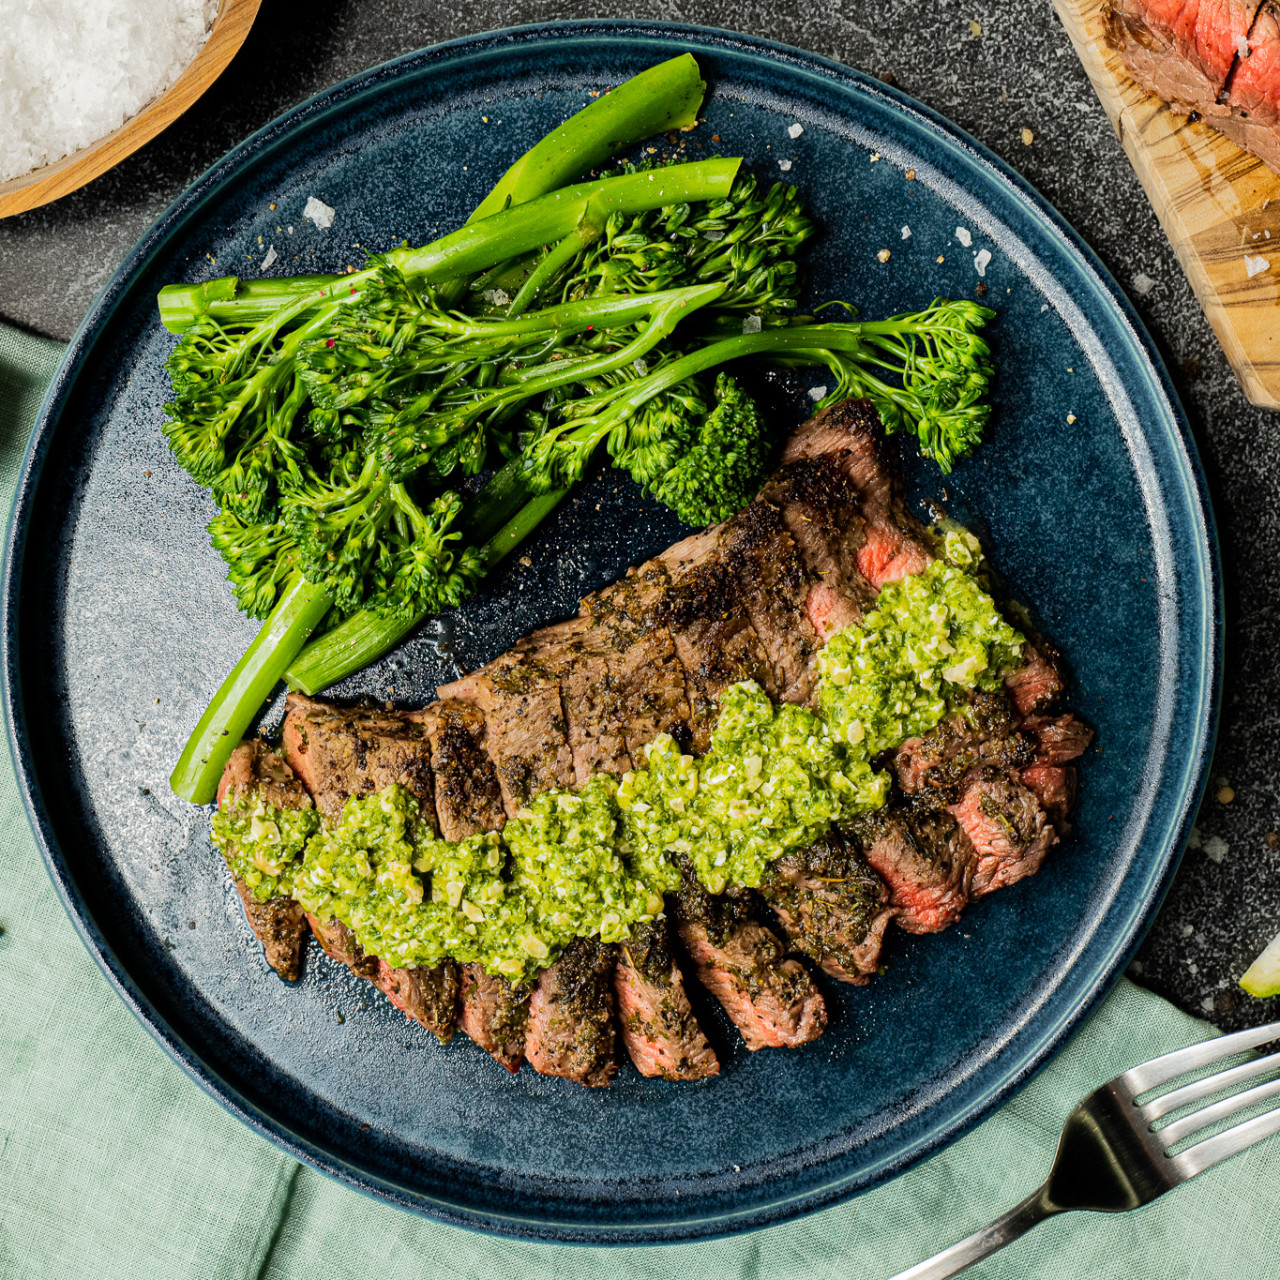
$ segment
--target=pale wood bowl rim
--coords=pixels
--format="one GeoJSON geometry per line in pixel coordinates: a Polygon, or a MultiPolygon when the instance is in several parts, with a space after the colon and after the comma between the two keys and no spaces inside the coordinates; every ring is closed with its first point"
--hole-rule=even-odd
{"type": "Polygon", "coordinates": [[[210,87],[240,49],[256,17],[262,0],[222,0],[204,45],[171,86],[115,130],[66,157],[0,184],[0,218],[34,209],[75,191],[117,164],[173,123],[210,87]]]}

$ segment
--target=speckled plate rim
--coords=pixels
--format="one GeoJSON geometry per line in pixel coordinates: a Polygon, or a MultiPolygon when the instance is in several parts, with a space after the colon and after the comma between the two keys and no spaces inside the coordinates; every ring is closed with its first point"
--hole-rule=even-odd
{"type": "Polygon", "coordinates": [[[167,1053],[227,1111],[300,1161],[368,1195],[458,1226],[528,1239],[595,1244],[669,1243],[759,1228],[835,1203],[882,1183],[970,1130],[1044,1066],[1115,982],[1143,939],[1172,881],[1205,786],[1218,722],[1223,660],[1222,579],[1217,532],[1199,453],[1161,357],[1128,299],[1087,244],[1031,185],[983,145],[930,109],[873,78],[828,59],[763,39],[695,25],[581,19],[529,25],[465,37],[402,56],[358,75],[284,113],[233,149],[190,186],[136,243],[101,292],[72,340],[46,395],[20,471],[7,533],[2,589],[4,615],[0,643],[7,733],[24,804],[50,877],[80,937],[120,997],[167,1053]],[[57,841],[27,749],[29,737],[18,672],[19,589],[30,514],[51,440],[81,372],[136,274],[246,163],[288,143],[293,132],[410,71],[506,47],[584,38],[721,52],[781,62],[790,70],[887,104],[954,152],[1019,204],[1076,261],[1082,281],[1113,314],[1147,374],[1139,399],[1154,408],[1166,435],[1166,459],[1176,462],[1191,520],[1196,564],[1179,566],[1190,596],[1198,598],[1199,630],[1188,639],[1197,660],[1191,697],[1199,711],[1160,852],[1151,859],[1143,892],[1132,895],[1127,916],[1110,924],[1108,950],[1092,956],[1093,979],[1060,1007],[1037,1038],[1028,1043],[1026,1024],[1013,1036],[1019,1051],[969,1106],[868,1169],[801,1192],[767,1199],[748,1210],[645,1224],[589,1226],[471,1208],[380,1180],[298,1135],[240,1095],[165,1019],[114,954],[82,897],[57,841]]]}

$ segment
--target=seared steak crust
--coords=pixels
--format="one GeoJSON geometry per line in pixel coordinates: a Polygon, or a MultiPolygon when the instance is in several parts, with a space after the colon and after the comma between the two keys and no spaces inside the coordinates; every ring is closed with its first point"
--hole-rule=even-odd
{"type": "Polygon", "coordinates": [[[432,754],[435,779],[434,791],[435,807],[441,833],[448,840],[457,841],[477,832],[502,829],[506,819],[497,774],[484,746],[486,722],[483,714],[471,703],[444,698],[422,714],[432,754]]]}
{"type": "Polygon", "coordinates": [[[458,1025],[472,1040],[511,1072],[517,1072],[523,1059],[531,991],[527,986],[513,984],[501,976],[488,974],[480,964],[467,964],[461,968],[461,1009],[458,1025]]]}
{"type": "Polygon", "coordinates": [[[579,938],[569,945],[558,961],[542,973],[529,1001],[525,1056],[537,1072],[566,1078],[591,1087],[608,1086],[617,1070],[614,1021],[613,975],[616,956],[615,948],[588,938],[579,938]]]}
{"type": "Polygon", "coordinates": [[[802,964],[785,956],[785,948],[777,936],[761,922],[751,894],[708,895],[690,869],[686,869],[683,887],[675,897],[674,913],[680,941],[694,963],[699,981],[714,995],[742,1035],[747,1047],[753,1051],[767,1047],[795,1047],[820,1037],[828,1023],[824,1000],[802,964]]]}
{"type": "Polygon", "coordinates": [[[632,1061],[643,1076],[675,1080],[697,1080],[719,1074],[719,1061],[697,1022],[683,984],[683,976],[671,952],[668,922],[664,919],[635,927],[632,937],[619,945],[614,981],[622,1040],[632,1061]]]}
{"type": "Polygon", "coordinates": [[[776,914],[791,947],[805,955],[838,980],[863,986],[878,968],[886,927],[897,911],[889,904],[889,892],[884,882],[867,865],[854,847],[834,833],[807,848],[785,855],[774,864],[761,885],[761,895],[776,914]]]}

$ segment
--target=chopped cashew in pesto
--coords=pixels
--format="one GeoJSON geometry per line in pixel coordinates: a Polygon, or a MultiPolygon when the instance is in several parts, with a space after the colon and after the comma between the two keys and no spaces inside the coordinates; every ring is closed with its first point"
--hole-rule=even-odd
{"type": "Polygon", "coordinates": [[[502,830],[451,843],[435,835],[411,793],[399,786],[348,801],[336,823],[321,823],[314,810],[279,811],[235,797],[214,816],[214,836],[232,867],[260,899],[287,892],[320,919],[338,918],[353,929],[363,949],[394,967],[434,966],[448,956],[524,982],[552,963],[574,937],[626,938],[633,924],[658,916],[687,859],[709,892],[760,884],[771,862],[886,801],[890,778],[871,764],[880,753],[934,727],[970,690],[994,688],[1019,659],[1023,642],[967,568],[981,563],[977,541],[954,529],[942,537],[943,556],[922,572],[883,586],[874,611],[833,637],[818,657],[818,712],[788,703],[774,704],[752,680],[725,689],[709,752],[701,760],[682,753],[671,735],[661,733],[645,748],[646,763],[618,779],[600,774],[575,791],[551,790],[533,799],[502,830]]]}
{"type": "Polygon", "coordinates": [[[246,885],[257,901],[266,901],[276,896],[291,896],[292,877],[307,841],[320,829],[320,816],[314,808],[280,809],[268,805],[260,792],[234,788],[212,817],[212,838],[222,851],[235,877],[246,885]]]}

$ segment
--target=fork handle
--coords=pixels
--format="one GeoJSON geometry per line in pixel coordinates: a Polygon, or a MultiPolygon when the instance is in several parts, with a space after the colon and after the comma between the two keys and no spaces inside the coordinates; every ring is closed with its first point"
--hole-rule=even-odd
{"type": "Polygon", "coordinates": [[[1045,1205],[1045,1188],[1041,1187],[1013,1208],[987,1226],[932,1257],[895,1276],[890,1280],[941,1280],[955,1275],[1018,1238],[1039,1222],[1057,1212],[1045,1205]]]}

